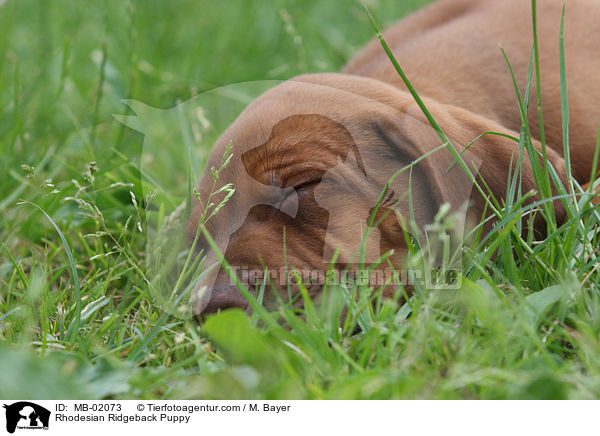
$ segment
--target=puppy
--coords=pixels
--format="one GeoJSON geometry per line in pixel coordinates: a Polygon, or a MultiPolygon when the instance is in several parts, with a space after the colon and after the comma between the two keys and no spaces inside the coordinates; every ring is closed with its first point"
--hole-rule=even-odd
{"type": "MultiPolygon", "coordinates": [[[[438,136],[406,88],[377,40],[373,40],[339,73],[304,75],[290,80],[270,90],[253,102],[224,133],[213,149],[207,167],[218,167],[228,143],[232,145],[233,156],[218,182],[233,183],[236,192],[219,213],[206,223],[205,229],[239,277],[246,271],[267,269],[285,274],[292,269],[324,272],[332,261],[338,271],[361,262],[372,262],[385,253],[394,253],[389,260],[400,265],[407,251],[402,216],[422,228],[432,222],[442,203],[456,210],[469,200],[467,219],[478,223],[487,209],[487,197],[473,187],[473,178],[484,182],[496,199],[505,199],[508,176],[518,160],[518,143],[506,136],[486,135],[467,146],[484,132],[498,132],[518,139],[521,123],[515,89],[500,47],[506,51],[523,95],[533,42],[531,3],[523,0],[441,0],[400,21],[383,35],[427,107],[474,175],[470,178],[438,136]],[[364,251],[356,253],[363,240],[364,251]]],[[[599,78],[600,4],[593,0],[569,0],[565,12],[565,35],[570,123],[571,171],[580,184],[589,181],[600,114],[600,82],[599,78]]],[[[559,62],[559,36],[562,2],[558,0],[539,1],[537,11],[542,109],[548,158],[563,183],[567,183],[562,141],[559,62]]],[[[217,264],[198,286],[198,312],[205,314],[231,307],[245,308],[247,303],[218,261],[202,233],[196,248],[207,250],[207,264],[217,264]]],[[[537,107],[531,103],[528,115],[535,148],[541,150],[537,107]]],[[[536,190],[530,160],[524,156],[521,191],[536,190]]],[[[203,208],[197,203],[189,222],[190,237],[196,236],[203,208]]],[[[209,173],[197,185],[201,198],[207,198],[214,183],[209,173]]],[[[553,203],[558,221],[565,215],[560,201],[553,203]]],[[[534,229],[542,236],[546,224],[537,219],[534,229]]],[[[309,295],[317,295],[321,287],[318,283],[308,287],[309,295]]],[[[224,193],[211,200],[218,204],[224,193]]]]}

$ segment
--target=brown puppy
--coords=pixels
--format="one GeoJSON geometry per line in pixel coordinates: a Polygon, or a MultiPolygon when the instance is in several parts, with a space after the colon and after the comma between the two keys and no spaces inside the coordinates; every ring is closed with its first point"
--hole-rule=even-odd
{"type": "MultiPolygon", "coordinates": [[[[418,227],[430,223],[441,205],[448,202],[454,209],[470,199],[469,218],[479,222],[485,207],[485,200],[476,190],[445,148],[434,152],[442,143],[404,86],[377,40],[373,41],[344,68],[344,74],[320,74],[300,76],[270,90],[249,106],[217,142],[206,167],[217,166],[228,143],[233,143],[233,159],[220,178],[221,183],[234,183],[236,194],[206,227],[229,263],[241,273],[266,266],[272,271],[282,271],[282,267],[324,271],[336,249],[340,251],[336,268],[358,263],[356,250],[368,224],[368,218],[386,183],[394,173],[427,153],[433,153],[394,179],[385,193],[384,211],[388,205],[400,216],[407,218],[411,209],[418,227]]],[[[480,134],[491,130],[517,137],[521,125],[513,83],[499,48],[504,47],[523,91],[532,47],[531,3],[524,0],[441,0],[403,20],[383,35],[441,128],[460,152],[480,134]]],[[[570,0],[566,7],[565,32],[573,176],[582,184],[589,180],[600,113],[599,47],[600,35],[600,5],[592,0],[570,0]]],[[[558,46],[562,1],[545,0],[538,3],[538,17],[543,111],[549,160],[565,182],[565,167],[562,152],[558,46]]],[[[486,135],[474,143],[464,155],[465,162],[483,179],[497,198],[504,198],[509,170],[518,157],[518,143],[502,136],[486,135]]],[[[208,313],[229,307],[246,307],[246,302],[223,270],[216,268],[198,287],[198,312],[208,313]]],[[[372,261],[388,250],[395,249],[394,262],[402,262],[404,238],[400,222],[395,215],[388,215],[367,238],[364,261],[372,261]]],[[[522,192],[535,189],[530,163],[525,159],[522,182],[522,192]]],[[[536,108],[531,104],[529,116],[533,137],[539,138],[536,108]]],[[[200,195],[207,197],[213,182],[208,174],[199,182],[200,195]]],[[[202,211],[197,205],[189,223],[190,234],[195,234],[202,211]]],[[[317,294],[320,288],[318,284],[309,288],[310,294],[317,294]]],[[[217,257],[210,252],[207,263],[216,263],[217,257]]],[[[562,214],[560,202],[555,203],[558,217],[562,214]]],[[[209,248],[202,239],[198,247],[209,248]]]]}

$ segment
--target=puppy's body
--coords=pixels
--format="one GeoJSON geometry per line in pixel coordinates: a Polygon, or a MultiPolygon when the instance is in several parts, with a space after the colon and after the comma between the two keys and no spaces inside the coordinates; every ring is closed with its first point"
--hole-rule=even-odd
{"type": "MultiPolygon", "coordinates": [[[[206,226],[230,264],[241,268],[279,270],[283,267],[313,270],[326,270],[333,252],[342,246],[337,268],[357,263],[349,247],[365,230],[366,220],[385,184],[394,173],[442,144],[395,72],[378,41],[373,41],[346,66],[343,74],[320,74],[300,76],[268,91],[248,107],[218,141],[207,166],[218,166],[227,143],[232,143],[234,158],[219,179],[236,187],[236,194],[206,226]]],[[[483,132],[494,131],[517,137],[521,125],[515,90],[499,46],[505,49],[520,84],[524,88],[531,53],[532,37],[530,2],[523,0],[442,0],[399,22],[384,36],[439,125],[460,152],[483,132]]],[[[600,5],[590,0],[571,0],[567,6],[565,25],[573,176],[583,184],[590,176],[596,131],[600,120],[600,87],[596,78],[600,60],[598,53],[600,5]]],[[[454,161],[448,150],[440,150],[397,177],[391,185],[385,206],[393,207],[398,214],[409,219],[409,210],[419,227],[431,222],[441,203],[449,203],[455,208],[471,198],[470,217],[478,222],[485,210],[485,201],[458,167],[448,172],[454,161]]],[[[538,20],[543,108],[547,155],[562,180],[566,181],[562,142],[558,53],[561,1],[547,0],[538,3],[538,20]]],[[[474,143],[463,157],[499,200],[505,196],[507,177],[518,156],[518,144],[504,136],[486,135],[474,143]]],[[[199,311],[212,312],[229,306],[245,307],[246,303],[223,270],[216,270],[197,287],[210,290],[200,298],[199,311]]],[[[394,263],[403,261],[404,236],[400,223],[391,214],[377,228],[378,236],[369,249],[376,255],[395,248],[394,263]]],[[[521,182],[523,193],[536,188],[530,164],[525,157],[521,182]]],[[[199,183],[200,194],[206,199],[214,181],[208,174],[199,183]]],[[[536,107],[532,105],[529,116],[534,138],[539,138],[536,107]]],[[[202,211],[198,204],[190,221],[190,234],[195,234],[202,211]]],[[[559,220],[563,213],[560,201],[554,202],[559,220]]],[[[543,232],[544,222],[536,222],[539,232],[543,232]]],[[[318,285],[308,290],[317,294],[318,285]]],[[[208,261],[217,261],[211,253],[208,261]]]]}
{"type": "MultiPolygon", "coordinates": [[[[439,102],[463,108],[475,114],[497,122],[507,128],[518,131],[521,125],[513,82],[500,49],[505,50],[520,86],[521,96],[524,94],[533,40],[531,2],[526,0],[443,0],[423,9],[401,21],[384,33],[384,37],[418,92],[439,102]]],[[[570,141],[573,173],[578,180],[587,180],[590,175],[594,142],[600,118],[600,23],[600,5],[594,0],[567,1],[564,27],[570,116],[570,141]]],[[[550,146],[562,154],[562,140],[559,59],[559,41],[561,17],[563,1],[543,0],[537,4],[537,26],[545,136],[550,146]]],[[[404,88],[402,81],[393,67],[378,40],[373,40],[347,64],[343,72],[372,78],[404,88]]],[[[535,79],[528,118],[533,136],[539,139],[539,125],[535,97],[535,79]]]]}

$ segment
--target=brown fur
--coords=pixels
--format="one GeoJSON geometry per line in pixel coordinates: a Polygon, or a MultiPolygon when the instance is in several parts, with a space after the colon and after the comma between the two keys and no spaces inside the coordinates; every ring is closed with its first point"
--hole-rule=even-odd
{"type": "MultiPolygon", "coordinates": [[[[208,232],[221,240],[229,264],[259,268],[264,265],[275,271],[284,264],[283,239],[284,228],[288,267],[325,268],[327,259],[322,258],[331,211],[346,233],[337,232],[329,243],[344,245],[344,235],[360,232],[358,215],[370,210],[369,202],[394,172],[442,144],[402,82],[376,39],[355,56],[341,73],[305,75],[288,81],[268,91],[247,108],[217,142],[207,166],[217,166],[226,145],[232,141],[235,158],[222,175],[223,182],[233,182],[237,192],[222,211],[207,224],[208,232]],[[272,207],[278,200],[265,198],[274,194],[247,186],[247,176],[266,186],[276,186],[288,192],[297,187],[298,212],[293,218],[272,207]],[[343,183],[320,183],[318,197],[328,201],[327,211],[315,199],[315,187],[329,168],[351,157],[357,162],[354,171],[344,168],[343,183]],[[240,219],[237,214],[247,206],[249,213],[240,219]]],[[[383,35],[439,125],[460,151],[475,138],[486,131],[504,132],[517,138],[521,123],[513,83],[499,48],[503,46],[511,62],[523,94],[532,46],[531,3],[525,0],[441,0],[400,21],[383,35]]],[[[600,46],[600,6],[595,0],[571,0],[566,4],[565,37],[570,118],[570,137],[573,176],[582,184],[589,180],[600,113],[600,46]]],[[[403,173],[392,187],[395,194],[405,194],[410,183],[417,223],[422,226],[431,221],[442,202],[458,207],[465,198],[471,198],[470,216],[477,221],[484,211],[485,201],[465,180],[463,172],[446,172],[454,159],[444,150],[425,159],[409,173],[403,173]]],[[[542,85],[542,106],[549,159],[562,179],[566,180],[562,148],[558,51],[562,0],[542,0],[538,2],[538,28],[542,85]]],[[[504,137],[488,135],[475,142],[464,157],[468,164],[472,163],[497,198],[504,198],[509,168],[516,163],[518,144],[504,137]]],[[[245,307],[246,303],[222,270],[205,302],[204,313],[227,307],[245,307]]],[[[404,239],[398,222],[390,217],[381,224],[381,252],[396,249],[395,262],[401,261],[404,239]]],[[[540,148],[537,110],[532,103],[528,114],[536,148],[540,148]]],[[[524,165],[522,192],[536,188],[528,161],[524,165]]],[[[207,174],[199,183],[200,194],[207,195],[213,180],[207,174]]],[[[190,221],[190,232],[195,233],[201,211],[197,206],[190,221]]],[[[404,215],[409,207],[405,195],[397,209],[404,215]]],[[[563,216],[560,202],[555,203],[558,217],[563,216]]],[[[542,235],[544,224],[537,221],[538,229],[542,235]]]]}

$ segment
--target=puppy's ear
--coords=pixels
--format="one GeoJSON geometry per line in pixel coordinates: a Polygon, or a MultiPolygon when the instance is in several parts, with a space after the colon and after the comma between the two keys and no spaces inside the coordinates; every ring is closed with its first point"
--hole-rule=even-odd
{"type": "MultiPolygon", "coordinates": [[[[459,207],[470,198],[469,216],[476,221],[480,220],[485,210],[486,201],[473,185],[471,179],[456,162],[449,150],[445,147],[434,152],[443,143],[417,106],[405,109],[403,115],[393,120],[387,118],[378,122],[380,135],[399,152],[413,161],[429,153],[431,154],[418,164],[425,173],[438,207],[448,202],[454,210],[459,207]]],[[[468,145],[480,135],[486,132],[498,132],[518,139],[519,133],[507,129],[492,121],[458,108],[438,104],[433,106],[432,114],[476,178],[486,183],[479,183],[487,194],[486,185],[497,200],[501,202],[505,200],[510,172],[515,170],[519,156],[518,142],[506,137],[489,134],[481,137],[466,149],[468,145]]],[[[528,156],[524,156],[521,177],[521,192],[536,191],[536,183],[528,156]]],[[[555,169],[563,184],[567,184],[564,159],[555,151],[548,146],[546,152],[549,161],[555,169]]],[[[557,199],[553,204],[557,220],[560,224],[565,218],[564,205],[557,199]]],[[[546,224],[540,218],[535,221],[536,234],[543,236],[546,224]]],[[[540,200],[537,194],[530,198],[529,203],[540,200]]],[[[541,143],[534,141],[534,147],[541,152],[541,143]]],[[[485,230],[492,228],[490,223],[485,230]]]]}
{"type": "MultiPolygon", "coordinates": [[[[416,170],[425,177],[425,188],[434,204],[435,209],[446,203],[455,211],[471,198],[474,187],[470,177],[456,164],[449,150],[443,145],[441,140],[434,130],[429,124],[411,116],[404,114],[398,118],[392,119],[388,118],[380,119],[376,122],[377,133],[396,155],[397,159],[404,165],[409,164],[413,165],[413,171],[416,170]]],[[[467,152],[463,157],[470,169],[472,174],[476,174],[482,163],[478,156],[467,152]]],[[[421,200],[414,197],[414,201],[421,200]]],[[[462,146],[459,151],[463,150],[462,146]]]]}
{"type": "MultiPolygon", "coordinates": [[[[519,143],[513,139],[503,136],[488,134],[475,141],[469,148],[469,152],[482,161],[479,170],[479,177],[484,180],[497,200],[505,200],[510,172],[515,170],[519,157],[519,143]]],[[[451,107],[444,118],[444,127],[447,134],[462,149],[485,132],[491,132],[500,133],[515,138],[519,138],[519,132],[504,128],[497,123],[461,109],[451,107]]],[[[527,204],[538,201],[542,198],[537,191],[537,186],[529,154],[524,149],[523,164],[521,174],[521,191],[525,193],[531,191],[537,192],[527,202],[527,204]]],[[[567,180],[565,162],[562,156],[548,144],[545,151],[548,162],[555,170],[563,186],[567,186],[567,180]]],[[[559,225],[563,223],[566,217],[566,212],[562,201],[558,199],[553,201],[553,207],[556,220],[559,225]]],[[[546,232],[546,223],[539,213],[534,223],[536,236],[543,238],[546,232]]],[[[540,167],[544,166],[541,143],[533,138],[532,144],[536,152],[537,163],[540,167]]],[[[482,201],[482,195],[478,194],[473,198],[475,203],[482,201]]],[[[551,180],[552,195],[556,195],[558,191],[551,180]]]]}

